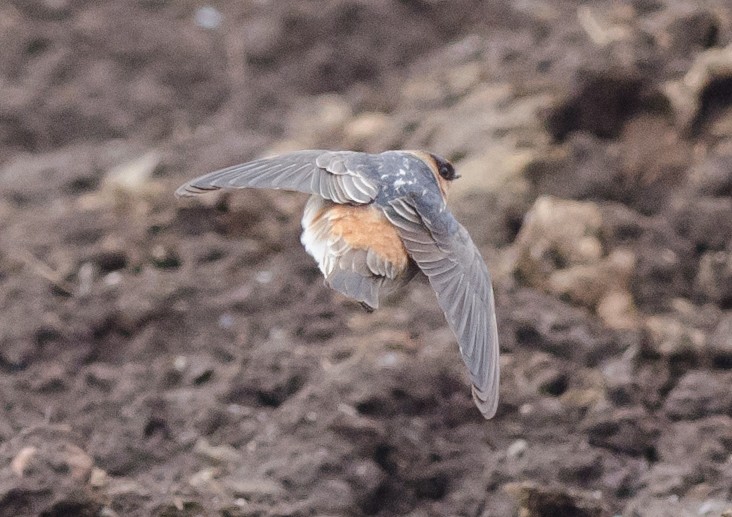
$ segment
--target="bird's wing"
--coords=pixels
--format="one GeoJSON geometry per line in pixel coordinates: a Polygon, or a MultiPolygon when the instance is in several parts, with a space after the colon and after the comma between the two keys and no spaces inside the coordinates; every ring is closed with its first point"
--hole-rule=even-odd
{"type": "Polygon", "coordinates": [[[317,150],[310,150],[291,153],[257,160],[219,170],[202,176],[188,182],[177,189],[176,195],[180,197],[192,196],[219,189],[262,188],[282,189],[314,194],[337,203],[365,204],[372,202],[378,193],[377,185],[362,172],[374,167],[373,157],[366,154],[346,151],[336,152],[317,150]]]}
{"type": "Polygon", "coordinates": [[[491,418],[497,410],[499,379],[499,348],[494,300],[490,275],[484,261],[465,228],[458,223],[444,206],[440,216],[440,223],[420,213],[419,204],[406,196],[392,200],[384,209],[386,215],[397,228],[408,252],[419,267],[424,272],[437,295],[438,303],[445,313],[449,326],[456,335],[463,360],[468,368],[473,386],[472,390],[474,401],[485,418],[491,418]]]}

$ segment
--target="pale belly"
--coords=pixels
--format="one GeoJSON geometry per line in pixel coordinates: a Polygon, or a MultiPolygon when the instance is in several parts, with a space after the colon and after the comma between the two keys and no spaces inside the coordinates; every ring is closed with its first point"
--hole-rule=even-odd
{"type": "Polygon", "coordinates": [[[373,307],[377,306],[380,292],[389,292],[407,282],[414,274],[413,265],[397,231],[380,210],[372,205],[353,206],[336,204],[313,195],[307,203],[302,221],[303,231],[301,241],[308,253],[315,259],[327,282],[332,288],[373,307]]]}

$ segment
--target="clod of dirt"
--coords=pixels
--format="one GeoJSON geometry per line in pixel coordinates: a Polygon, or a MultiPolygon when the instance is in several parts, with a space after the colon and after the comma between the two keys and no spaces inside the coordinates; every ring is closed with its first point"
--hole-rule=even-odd
{"type": "Polygon", "coordinates": [[[48,426],[17,435],[0,446],[0,456],[5,467],[0,470],[0,507],[10,515],[18,515],[27,514],[31,508],[40,510],[45,515],[96,515],[101,505],[96,496],[91,492],[89,482],[94,463],[93,459],[82,449],[74,443],[76,439],[65,428],[48,426]]]}
{"type": "Polygon", "coordinates": [[[616,137],[625,121],[639,105],[643,82],[638,73],[632,70],[618,69],[608,69],[604,70],[582,70],[577,72],[574,82],[569,89],[570,93],[546,112],[545,127],[555,140],[563,140],[571,133],[577,131],[585,131],[602,138],[616,137]]]}
{"type": "MultiPolygon", "coordinates": [[[[583,306],[592,307],[597,307],[610,292],[628,293],[630,280],[635,264],[635,257],[633,253],[627,250],[615,249],[608,256],[594,264],[579,264],[575,266],[560,269],[551,274],[548,279],[549,292],[555,293],[583,306]]],[[[635,325],[628,325],[632,328],[635,325]]]]}
{"type": "Polygon", "coordinates": [[[680,421],[664,426],[662,435],[657,442],[658,460],[670,464],[685,465],[692,475],[702,475],[708,464],[722,464],[727,461],[730,440],[732,440],[732,417],[724,415],[712,415],[696,421],[680,421]]]}
{"type": "Polygon", "coordinates": [[[271,503],[286,492],[282,484],[271,479],[252,477],[250,473],[235,473],[232,477],[228,478],[224,481],[224,485],[227,490],[231,491],[234,496],[238,498],[244,498],[249,501],[267,503],[271,503]]]}
{"type": "Polygon", "coordinates": [[[732,196],[732,152],[728,149],[716,156],[711,156],[701,163],[691,168],[688,175],[688,181],[689,185],[694,192],[700,196],[721,197],[728,197],[732,196]]]}
{"type": "Polygon", "coordinates": [[[710,48],[716,45],[719,33],[720,20],[714,13],[706,10],[697,10],[677,17],[670,23],[667,29],[669,37],[669,43],[670,47],[674,52],[687,54],[695,50],[710,48]]]}
{"type": "Polygon", "coordinates": [[[714,365],[721,368],[732,369],[732,313],[728,312],[719,322],[717,326],[709,338],[708,344],[714,365]]]}
{"type": "Polygon", "coordinates": [[[194,445],[193,452],[207,460],[215,464],[223,464],[236,462],[240,459],[241,455],[235,448],[228,444],[216,445],[210,444],[206,438],[199,438],[194,445]]]}
{"type": "Polygon", "coordinates": [[[618,409],[590,415],[582,422],[581,427],[588,433],[590,444],[609,449],[616,452],[653,459],[656,455],[655,448],[655,442],[661,431],[657,420],[641,407],[626,409],[618,409]]]}
{"type": "Polygon", "coordinates": [[[626,508],[623,515],[630,517],[691,517],[708,516],[710,517],[718,515],[725,517],[726,512],[732,512],[729,508],[729,503],[721,499],[705,499],[701,500],[693,497],[675,498],[666,498],[640,497],[626,508]]]}
{"type": "Polygon", "coordinates": [[[519,517],[551,517],[560,515],[564,517],[603,517],[611,515],[609,511],[602,502],[598,494],[591,494],[583,492],[543,487],[531,482],[523,483],[509,483],[504,489],[517,500],[519,507],[519,517]]]}
{"type": "Polygon", "coordinates": [[[595,203],[564,200],[546,196],[539,198],[528,213],[514,243],[515,262],[513,267],[516,276],[528,285],[537,287],[588,308],[598,308],[601,304],[605,322],[619,328],[632,328],[636,325],[629,285],[635,265],[635,258],[632,252],[620,249],[613,250],[608,256],[604,254],[601,233],[603,226],[602,213],[595,203]]]}
{"type": "Polygon", "coordinates": [[[41,372],[28,380],[28,389],[42,393],[48,393],[59,392],[65,390],[68,382],[66,369],[63,364],[55,363],[51,363],[41,372]]]}
{"type": "Polygon", "coordinates": [[[537,199],[530,211],[526,215],[515,242],[516,261],[515,266],[516,271],[527,284],[536,286],[543,285],[554,271],[571,266],[597,263],[603,255],[603,249],[599,236],[602,225],[602,215],[596,204],[588,202],[580,202],[544,196],[537,199]]]}
{"type": "Polygon", "coordinates": [[[732,84],[732,44],[724,48],[713,48],[698,54],[691,67],[682,79],[670,81],[664,85],[662,90],[669,102],[675,114],[677,124],[683,131],[690,131],[704,121],[700,119],[704,115],[705,103],[715,98],[728,104],[732,102],[729,91],[729,84],[732,84]]]}
{"type": "Polygon", "coordinates": [[[24,476],[29,465],[38,451],[37,447],[30,446],[22,448],[13,459],[10,464],[11,469],[19,478],[24,476]]]}
{"type": "Polygon", "coordinates": [[[732,198],[722,197],[701,197],[694,199],[677,199],[670,208],[672,222],[680,235],[690,241],[698,251],[715,250],[724,250],[730,241],[729,237],[732,233],[732,198]]]}
{"type": "Polygon", "coordinates": [[[729,1],[639,0],[600,2],[432,0],[361,0],[216,2],[222,23],[202,28],[197,2],[16,0],[0,3],[0,305],[0,430],[0,515],[215,515],[232,516],[392,514],[516,516],[516,499],[501,489],[510,481],[531,481],[535,515],[586,515],[601,505],[624,517],[719,515],[729,494],[732,415],[727,400],[731,378],[728,215],[723,203],[732,196],[732,115],[729,76],[711,74],[694,98],[693,137],[682,133],[661,85],[683,77],[706,47],[730,44],[732,21],[729,1]],[[494,274],[502,351],[502,402],[498,418],[485,423],[475,411],[453,337],[427,283],[414,281],[376,313],[367,316],[328,289],[298,240],[303,195],[249,190],[178,203],[171,192],[189,177],[264,155],[312,145],[377,152],[390,148],[427,148],[454,161],[463,176],[451,193],[450,205],[489,262],[508,254],[524,216],[540,196],[593,202],[596,208],[559,221],[589,229],[532,261],[539,289],[506,267],[494,274]],[[160,153],[161,161],[117,211],[104,173],[149,151],[160,153]],[[74,479],[65,444],[75,445],[96,462],[87,478],[74,479]],[[594,284],[625,259],[634,257],[631,279],[594,284]],[[68,424],[80,437],[42,432],[48,421],[68,424]],[[583,241],[596,252],[581,254],[583,241]]]}
{"type": "Polygon", "coordinates": [[[161,517],[194,517],[204,514],[205,509],[199,502],[192,500],[181,500],[181,498],[176,498],[175,502],[159,505],[153,509],[152,514],[161,517]]]}
{"type": "Polygon", "coordinates": [[[594,363],[600,358],[604,358],[619,352],[620,343],[600,324],[596,321],[590,324],[586,318],[587,310],[560,301],[548,294],[540,293],[526,287],[516,293],[516,303],[510,307],[506,307],[504,325],[507,337],[501,346],[510,349],[542,350],[562,358],[572,358],[583,363],[594,363]]]}
{"type": "Polygon", "coordinates": [[[706,342],[704,332],[689,325],[672,315],[654,315],[647,318],[644,325],[646,339],[644,343],[648,352],[660,357],[669,358],[678,358],[683,357],[699,359],[704,354],[706,342]]]}
{"type": "Polygon", "coordinates": [[[728,389],[732,382],[732,373],[719,373],[712,371],[692,371],[685,374],[667,396],[664,406],[664,410],[669,417],[676,420],[694,420],[708,415],[723,414],[729,414],[732,410],[732,392],[728,389]]]}
{"type": "Polygon", "coordinates": [[[140,198],[144,199],[161,192],[161,187],[153,181],[152,176],[159,166],[161,161],[161,155],[157,151],[152,151],[127,162],[118,165],[109,170],[104,177],[101,192],[113,199],[119,204],[127,204],[140,198]]]}
{"type": "Polygon", "coordinates": [[[703,254],[699,260],[698,271],[695,280],[695,293],[702,299],[710,301],[719,304],[723,307],[728,307],[732,306],[732,252],[722,251],[711,251],[703,254]]]}

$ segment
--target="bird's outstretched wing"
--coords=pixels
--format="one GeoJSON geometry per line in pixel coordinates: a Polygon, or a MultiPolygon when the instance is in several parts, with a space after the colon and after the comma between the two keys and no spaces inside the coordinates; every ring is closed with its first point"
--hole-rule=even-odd
{"type": "Polygon", "coordinates": [[[202,176],[188,182],[177,189],[176,195],[180,197],[192,196],[219,189],[262,188],[280,189],[315,194],[340,204],[366,204],[374,200],[378,191],[377,185],[362,172],[373,167],[373,157],[364,153],[337,151],[309,150],[256,160],[216,171],[202,176]]]}
{"type": "Polygon", "coordinates": [[[406,196],[391,200],[384,209],[386,216],[398,229],[408,253],[428,278],[437,295],[438,303],[444,312],[449,325],[457,338],[463,360],[468,368],[473,386],[472,390],[474,401],[485,418],[492,418],[497,410],[499,379],[499,348],[494,300],[490,275],[484,261],[465,228],[458,223],[444,206],[440,214],[440,224],[419,212],[418,204],[406,196]]]}

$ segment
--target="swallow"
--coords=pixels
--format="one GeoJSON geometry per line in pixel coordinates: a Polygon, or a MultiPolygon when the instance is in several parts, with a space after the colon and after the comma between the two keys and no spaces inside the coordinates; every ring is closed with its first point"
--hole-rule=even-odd
{"type": "Polygon", "coordinates": [[[370,309],[378,308],[380,298],[401,287],[421,271],[428,278],[449,326],[457,338],[462,358],[469,371],[473,399],[486,420],[495,415],[498,402],[499,368],[499,348],[493,291],[487,267],[466,229],[455,219],[446,204],[449,185],[459,177],[451,163],[437,155],[422,151],[389,151],[378,154],[344,151],[306,150],[253,161],[212,172],[185,183],[175,192],[178,197],[194,196],[221,189],[261,188],[280,189],[311,194],[303,211],[301,243],[315,260],[328,286],[370,309]]]}

